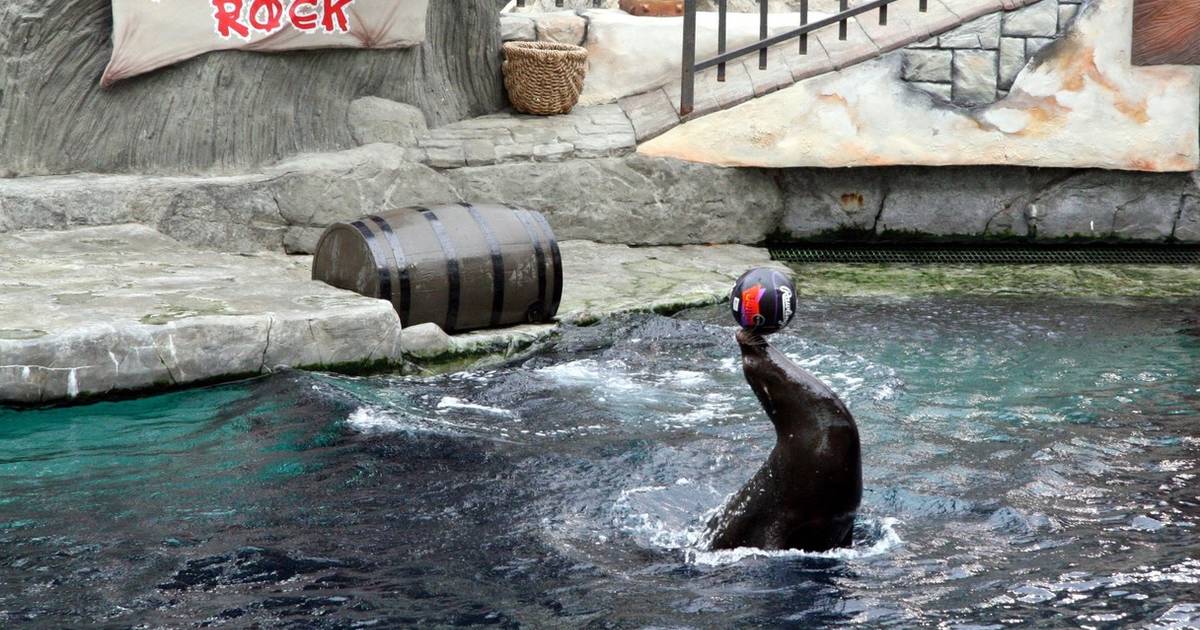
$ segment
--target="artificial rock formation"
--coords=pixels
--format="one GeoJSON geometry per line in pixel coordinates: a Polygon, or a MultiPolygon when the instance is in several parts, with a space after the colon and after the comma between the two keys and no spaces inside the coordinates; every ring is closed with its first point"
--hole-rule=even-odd
{"type": "Polygon", "coordinates": [[[738,169],[633,155],[516,162],[437,169],[405,159],[414,150],[374,143],[351,151],[303,155],[247,175],[174,177],[117,175],[94,175],[0,180],[0,233],[34,229],[58,229],[140,222],[188,244],[221,251],[311,253],[323,229],[331,223],[403,205],[437,205],[465,200],[523,205],[547,215],[559,238],[645,245],[724,243],[759,244],[771,239],[890,238],[952,237],[956,238],[1101,239],[1200,242],[1200,175],[1011,167],[933,167],[738,169]]]}
{"type": "Polygon", "coordinates": [[[191,250],[145,226],[125,225],[57,232],[28,232],[0,237],[0,312],[6,313],[0,332],[0,402],[34,404],[133,390],[197,383],[267,372],[281,366],[333,369],[394,366],[401,362],[400,319],[389,304],[311,281],[306,260],[271,254],[239,256],[191,250]]]}
{"type": "MultiPolygon", "coordinates": [[[[1200,69],[1184,67],[1135,67],[1130,64],[1130,18],[1133,0],[1094,0],[1081,10],[1070,33],[1041,52],[1016,78],[1009,95],[992,105],[971,109],[945,105],[902,80],[903,60],[894,55],[811,80],[685,124],[638,147],[641,154],[724,165],[765,167],[993,164],[1065,167],[1091,167],[1143,171],[1192,171],[1200,167],[1200,69]]],[[[996,92],[993,51],[975,50],[989,78],[978,97],[983,100],[996,92]]]]}
{"type": "Polygon", "coordinates": [[[201,171],[234,172],[305,152],[353,147],[355,143],[347,120],[350,103],[360,96],[373,95],[411,104],[422,110],[432,126],[499,110],[505,104],[500,73],[498,12],[493,0],[457,0],[430,3],[426,26],[426,42],[417,48],[398,50],[323,50],[271,54],[223,52],[207,54],[103,89],[98,85],[112,49],[110,0],[5,0],[0,7],[0,177],[85,171],[172,174],[201,171]]]}

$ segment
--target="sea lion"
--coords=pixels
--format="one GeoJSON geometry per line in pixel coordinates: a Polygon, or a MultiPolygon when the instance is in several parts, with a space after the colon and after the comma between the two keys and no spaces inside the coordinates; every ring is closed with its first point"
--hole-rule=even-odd
{"type": "Polygon", "coordinates": [[[862,484],[859,435],[854,419],[839,397],[824,383],[796,365],[755,332],[744,330],[737,332],[746,378],[775,428],[778,440],[765,464],[707,525],[710,549],[753,547],[770,550],[787,549],[818,551],[851,546],[855,514],[861,500],[862,484]]]}

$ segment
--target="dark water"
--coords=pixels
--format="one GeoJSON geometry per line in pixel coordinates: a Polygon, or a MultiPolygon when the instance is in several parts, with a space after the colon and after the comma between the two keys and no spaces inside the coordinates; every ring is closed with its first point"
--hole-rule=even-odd
{"type": "Polygon", "coordinates": [[[1200,485],[1200,323],[1197,303],[1042,300],[810,300],[776,344],[837,389],[860,421],[866,491],[853,550],[827,554],[708,552],[695,548],[705,517],[755,471],[774,438],[739,371],[731,328],[722,309],[705,309],[673,319],[645,315],[572,330],[529,358],[491,371],[422,379],[333,377],[289,374],[232,386],[80,408],[0,414],[0,626],[275,626],[315,627],[487,625],[549,627],[724,627],[750,624],[816,626],[850,622],[876,626],[1197,627],[1200,623],[1200,485]]]}

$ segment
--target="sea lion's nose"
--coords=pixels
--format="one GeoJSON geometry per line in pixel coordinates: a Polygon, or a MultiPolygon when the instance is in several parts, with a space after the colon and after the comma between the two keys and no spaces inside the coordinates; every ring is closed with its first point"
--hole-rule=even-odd
{"type": "Polygon", "coordinates": [[[743,346],[752,346],[756,347],[766,345],[766,341],[762,335],[748,330],[742,329],[737,332],[736,337],[739,344],[743,346]]]}

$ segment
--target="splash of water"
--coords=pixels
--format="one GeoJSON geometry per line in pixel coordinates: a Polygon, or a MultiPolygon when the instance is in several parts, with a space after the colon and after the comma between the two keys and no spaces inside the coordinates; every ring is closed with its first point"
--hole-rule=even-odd
{"type": "Polygon", "coordinates": [[[784,558],[788,559],[811,558],[830,559],[849,561],[883,555],[900,546],[904,542],[897,531],[898,519],[885,516],[877,521],[866,521],[865,525],[872,530],[868,540],[862,541],[855,547],[834,549],[822,552],[809,552],[797,550],[767,550],[756,548],[738,548],[725,550],[689,549],[685,551],[685,560],[690,564],[701,566],[721,566],[738,563],[748,558],[784,558]]]}

